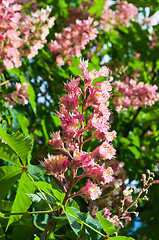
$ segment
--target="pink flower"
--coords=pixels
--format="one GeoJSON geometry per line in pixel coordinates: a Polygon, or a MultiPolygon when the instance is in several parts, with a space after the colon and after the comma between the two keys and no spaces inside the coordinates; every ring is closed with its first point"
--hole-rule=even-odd
{"type": "Polygon", "coordinates": [[[4,96],[2,95],[3,98],[7,101],[8,101],[11,106],[12,106],[18,103],[19,104],[25,105],[28,104],[29,94],[27,89],[29,85],[29,83],[24,83],[21,85],[20,83],[16,83],[16,91],[12,91],[14,92],[8,94],[4,96]]]}
{"type": "Polygon", "coordinates": [[[159,100],[159,93],[156,92],[158,88],[156,85],[153,85],[145,84],[142,82],[137,83],[137,81],[136,79],[132,80],[134,79],[128,80],[130,79],[125,79],[123,82],[119,81],[115,81],[113,84],[114,88],[116,89],[116,93],[114,95],[113,99],[116,109],[119,113],[120,110],[127,110],[128,107],[135,109],[139,107],[152,105],[156,103],[155,102],[159,100]],[[117,98],[116,96],[117,94],[117,98]],[[119,96],[120,94],[120,98],[119,96]]]}
{"type": "Polygon", "coordinates": [[[65,63],[61,55],[58,55],[56,58],[56,65],[59,66],[63,66],[65,63]]]}
{"type": "Polygon", "coordinates": [[[20,59],[24,56],[30,60],[37,54],[39,49],[43,48],[44,44],[47,40],[45,39],[49,32],[49,30],[54,24],[55,17],[48,18],[52,9],[48,8],[39,10],[32,12],[30,16],[25,11],[21,11],[22,7],[23,1],[18,5],[16,0],[9,1],[2,1],[0,6],[1,18],[0,26],[1,44],[2,51],[0,53],[0,57],[3,61],[3,67],[9,69],[13,69],[11,68],[15,67],[19,68],[22,64],[20,59]]]}
{"type": "Polygon", "coordinates": [[[62,33],[55,33],[55,38],[54,42],[53,39],[48,45],[49,49],[52,54],[58,54],[57,58],[59,58],[60,55],[60,61],[56,58],[56,62],[61,66],[62,66],[65,58],[68,65],[69,64],[71,63],[71,57],[81,57],[82,55],[81,51],[85,49],[85,47],[89,42],[97,37],[98,32],[93,22],[93,18],[89,18],[86,20],[82,20],[82,21],[77,19],[75,23],[74,24],[70,24],[70,26],[63,29],[62,33]],[[62,64],[62,65],[59,64],[63,63],[62,64]]]}
{"type": "Polygon", "coordinates": [[[78,99],[79,95],[78,92],[75,92],[73,91],[71,92],[67,95],[64,96],[60,98],[60,103],[66,106],[66,108],[70,111],[71,111],[77,108],[79,104],[78,99]]]}
{"type": "Polygon", "coordinates": [[[3,63],[6,69],[10,69],[9,70],[13,68],[13,64],[12,61],[11,61],[8,59],[4,59],[3,63]]]}
{"type": "Polygon", "coordinates": [[[90,157],[88,153],[82,151],[80,152],[77,150],[75,150],[73,154],[73,158],[72,161],[73,161],[72,163],[74,167],[83,167],[81,168],[89,167],[90,169],[90,166],[94,165],[94,160],[91,156],[90,157]]]}
{"type": "Polygon", "coordinates": [[[130,24],[130,20],[134,20],[134,19],[137,15],[138,11],[137,7],[130,3],[130,4],[126,1],[120,1],[118,0],[117,2],[115,11],[114,11],[110,9],[111,1],[105,0],[104,11],[103,9],[100,21],[100,28],[106,31],[109,31],[116,27],[120,25],[127,26],[131,25],[130,24]]]}
{"type": "Polygon", "coordinates": [[[146,149],[146,147],[144,146],[142,146],[142,150],[145,151],[146,149]]]}
{"type": "Polygon", "coordinates": [[[60,136],[60,131],[58,132],[56,132],[53,137],[53,138],[48,141],[49,144],[53,146],[54,149],[61,149],[64,145],[64,144],[60,136]]]}
{"type": "Polygon", "coordinates": [[[119,216],[115,215],[112,217],[111,216],[112,212],[111,214],[110,210],[105,207],[103,210],[103,216],[108,220],[114,224],[117,229],[120,228],[121,228],[122,224],[122,223],[118,217],[119,216]]]}
{"type": "Polygon", "coordinates": [[[102,193],[101,189],[96,185],[98,184],[93,184],[88,178],[86,185],[80,189],[79,193],[83,196],[83,194],[86,198],[87,199],[91,200],[95,200],[99,198],[99,197],[102,193]]]}
{"type": "Polygon", "coordinates": [[[44,162],[40,162],[43,167],[45,168],[47,173],[51,174],[56,176],[57,175],[60,173],[65,172],[67,169],[70,163],[69,164],[68,157],[61,155],[63,154],[57,155],[52,155],[48,154],[48,158],[43,160],[45,161],[44,162]]]}
{"type": "Polygon", "coordinates": [[[101,166],[97,164],[93,164],[88,167],[87,166],[84,170],[84,173],[88,172],[88,173],[87,177],[88,176],[94,180],[96,182],[100,184],[104,184],[112,182],[114,179],[113,177],[114,173],[113,169],[110,167],[109,166],[106,170],[105,168],[105,164],[104,164],[101,166]]]}
{"type": "Polygon", "coordinates": [[[92,152],[91,151],[91,156],[95,158],[95,159],[99,159],[103,160],[107,159],[112,160],[110,159],[114,158],[116,151],[111,144],[109,144],[107,140],[105,141],[92,152]]]}
{"type": "MultiPolygon", "coordinates": [[[[88,60],[84,60],[86,61],[82,60],[84,61],[80,60],[81,64],[77,66],[82,70],[82,73],[83,73],[87,72],[88,62],[88,60]]],[[[82,76],[83,76],[84,75],[82,75],[82,76]]]]}

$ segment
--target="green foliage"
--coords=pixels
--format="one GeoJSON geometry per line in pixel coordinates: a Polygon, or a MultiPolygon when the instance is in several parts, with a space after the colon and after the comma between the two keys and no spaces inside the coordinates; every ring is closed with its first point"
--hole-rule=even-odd
{"type": "MultiPolygon", "coordinates": [[[[81,58],[72,57],[71,65],[57,66],[55,62],[55,55],[51,55],[46,44],[31,61],[23,57],[21,67],[8,70],[1,67],[0,82],[0,123],[0,137],[4,140],[0,142],[0,240],[11,239],[15,240],[64,239],[73,239],[104,240],[106,237],[111,240],[130,240],[137,239],[158,240],[159,233],[158,224],[158,217],[159,209],[158,205],[159,193],[157,184],[149,189],[149,202],[141,201],[137,210],[141,227],[134,229],[135,216],[130,224],[126,225],[124,229],[118,230],[114,227],[113,223],[104,218],[100,210],[94,219],[87,209],[88,203],[76,196],[73,198],[69,197],[65,203],[66,191],[55,180],[53,176],[46,174],[40,163],[48,154],[59,154],[58,150],[54,150],[48,143],[51,134],[61,129],[61,123],[57,115],[59,99],[64,95],[63,85],[72,77],[80,76],[82,71],[78,67],[81,58]],[[13,107],[3,97],[15,90],[15,83],[28,83],[29,103],[23,106],[17,102],[13,107]],[[117,231],[120,236],[115,236],[117,231]]],[[[89,70],[98,69],[103,65],[110,67],[110,76],[114,76],[112,81],[121,80],[126,76],[135,78],[137,74],[138,81],[159,86],[159,65],[158,54],[159,46],[158,42],[159,34],[158,24],[152,27],[157,40],[154,48],[150,48],[152,35],[149,26],[140,24],[134,19],[129,26],[114,26],[112,30],[104,31],[97,26],[99,33],[96,39],[90,42],[82,52],[81,60],[89,58],[89,70]],[[141,54],[138,58],[136,53],[141,54]]],[[[159,179],[159,102],[154,105],[135,109],[128,107],[126,111],[116,112],[112,97],[109,101],[109,108],[112,114],[111,129],[117,131],[117,137],[113,144],[117,152],[116,159],[120,162],[124,162],[125,180],[127,179],[130,185],[133,180],[141,187],[141,175],[148,169],[155,172],[155,179],[159,179]]],[[[55,24],[47,38],[48,42],[55,39],[55,32],[60,33],[64,27],[68,27],[69,23],[76,18],[76,10],[81,14],[77,16],[83,20],[85,14],[99,21],[105,0],[84,1],[78,0],[49,0],[43,1],[37,0],[38,9],[44,8],[48,5],[52,8],[51,15],[56,17],[55,24]],[[70,14],[71,10],[75,11],[74,16],[70,14]]],[[[158,10],[159,0],[137,1],[127,1],[138,7],[141,16],[146,16],[149,10],[151,16],[158,10]]],[[[84,151],[89,152],[98,146],[97,138],[84,144],[84,151]]],[[[27,10],[30,15],[33,0],[24,5],[22,11],[27,10]]],[[[115,10],[116,0],[110,8],[115,10]]],[[[83,185],[81,180],[78,186],[74,186],[75,189],[83,185]]],[[[114,202],[114,214],[117,207],[114,202]]],[[[103,197],[101,205],[105,203],[103,197]]],[[[86,114],[90,115],[89,108],[86,114]]],[[[113,88],[112,96],[115,91],[113,88]]]]}
{"type": "MultiPolygon", "coordinates": [[[[28,176],[24,171],[21,176],[17,190],[17,192],[15,197],[14,202],[12,206],[11,213],[23,213],[27,211],[30,206],[32,202],[28,195],[26,194],[34,193],[35,188],[32,182],[28,176]]],[[[8,222],[7,227],[8,228],[10,224],[17,221],[21,218],[23,214],[21,215],[11,215],[8,222]]]]}
{"type": "Polygon", "coordinates": [[[5,197],[9,190],[19,177],[19,176],[22,172],[22,169],[20,167],[16,166],[4,166],[0,167],[0,190],[1,192],[0,199],[3,199],[5,197]]]}
{"type": "Polygon", "coordinates": [[[16,133],[11,135],[11,136],[5,132],[2,128],[1,126],[0,129],[0,134],[2,138],[15,152],[18,156],[20,160],[21,164],[23,164],[25,166],[30,159],[30,154],[32,150],[33,145],[31,140],[29,136],[25,136],[19,132],[16,133]]]}
{"type": "Polygon", "coordinates": [[[109,222],[107,219],[102,216],[100,212],[99,211],[96,215],[99,221],[102,226],[104,231],[105,231],[107,235],[110,235],[114,233],[115,231],[116,233],[116,230],[113,224],[114,223],[109,222]]]}
{"type": "MultiPolygon", "coordinates": [[[[5,236],[1,223],[0,225],[0,238],[1,240],[5,240],[5,236]]],[[[1,215],[0,214],[0,216],[1,216],[1,215]]]]}

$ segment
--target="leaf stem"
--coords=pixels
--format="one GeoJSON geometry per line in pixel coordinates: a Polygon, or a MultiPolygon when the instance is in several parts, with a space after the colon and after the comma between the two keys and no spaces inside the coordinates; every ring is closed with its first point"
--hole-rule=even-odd
{"type": "Polygon", "coordinates": [[[54,211],[49,211],[51,210],[47,211],[38,211],[30,212],[26,212],[12,213],[2,213],[7,216],[14,215],[20,215],[33,214],[42,214],[51,213],[54,211]]]}
{"type": "MultiPolygon", "coordinates": [[[[53,211],[52,207],[48,201],[45,195],[41,190],[40,188],[36,186],[39,191],[42,195],[49,207],[51,211],[53,211]]],[[[34,180],[28,172],[27,173],[28,177],[30,178],[33,183],[34,181],[34,180]]]]}
{"type": "Polygon", "coordinates": [[[127,137],[129,133],[132,129],[132,126],[140,111],[141,111],[141,107],[140,106],[137,110],[137,111],[130,123],[128,128],[127,129],[126,133],[125,133],[124,137],[127,137]]]}
{"type": "Polygon", "coordinates": [[[81,221],[84,225],[88,227],[100,235],[105,238],[107,238],[107,236],[101,233],[97,230],[92,227],[83,221],[79,219],[73,215],[69,213],[69,215],[70,215],[74,218],[81,221]]]}

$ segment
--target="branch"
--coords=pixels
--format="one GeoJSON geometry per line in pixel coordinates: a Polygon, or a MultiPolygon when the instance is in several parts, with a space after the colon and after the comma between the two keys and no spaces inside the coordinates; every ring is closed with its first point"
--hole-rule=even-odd
{"type": "Polygon", "coordinates": [[[137,110],[137,111],[130,123],[128,128],[124,136],[126,138],[127,137],[129,133],[132,129],[133,124],[138,115],[141,110],[141,108],[140,106],[137,110]]]}

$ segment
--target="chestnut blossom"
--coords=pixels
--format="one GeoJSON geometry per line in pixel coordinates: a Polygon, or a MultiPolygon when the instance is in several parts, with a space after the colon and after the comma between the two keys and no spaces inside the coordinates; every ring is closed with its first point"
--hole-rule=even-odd
{"type": "Polygon", "coordinates": [[[158,88],[158,86],[156,85],[149,85],[147,82],[146,84],[143,82],[137,82],[137,80],[135,79],[130,79],[132,80],[127,79],[123,81],[117,81],[113,82],[113,85],[116,91],[113,97],[113,101],[115,105],[116,111],[119,112],[122,110],[127,110],[128,107],[135,109],[139,107],[146,106],[150,106],[155,104],[155,102],[159,100],[159,93],[157,92],[158,88]]]}
{"type": "Polygon", "coordinates": [[[19,1],[14,0],[12,1],[7,0],[1,2],[0,7],[1,22],[0,23],[1,47],[1,51],[0,55],[2,67],[7,69],[11,69],[14,67],[18,68],[22,65],[21,58],[24,56],[31,60],[34,56],[38,54],[38,50],[43,48],[45,43],[47,42],[46,38],[49,33],[49,29],[53,27],[55,19],[54,17],[49,17],[50,11],[51,13],[51,8],[47,7],[46,9],[37,10],[31,13],[31,15],[26,14],[26,11],[22,11],[23,4],[26,4],[23,0],[20,4],[19,1]]]}
{"type": "Polygon", "coordinates": [[[105,3],[104,8],[101,15],[100,22],[100,27],[102,30],[109,31],[114,29],[112,28],[115,28],[121,25],[124,26],[128,27],[130,24],[130,20],[134,20],[138,13],[138,8],[131,3],[126,2],[128,1],[120,1],[118,0],[117,2],[115,11],[114,11],[110,9],[111,1],[109,0],[105,0],[105,3]]]}
{"type": "MultiPolygon", "coordinates": [[[[77,78],[73,78],[64,85],[64,89],[67,93],[62,97],[60,99],[60,110],[56,113],[60,119],[62,131],[56,132],[49,141],[49,143],[53,148],[61,151],[65,155],[51,155],[41,163],[45,168],[47,173],[52,174],[60,183],[66,193],[68,189],[72,189],[72,192],[69,197],[74,196],[82,196],[86,201],[99,200],[103,190],[104,192],[107,188],[113,195],[113,187],[115,183],[115,178],[117,175],[117,170],[122,175],[121,171],[119,171],[120,167],[109,166],[111,161],[115,156],[115,150],[113,147],[112,142],[116,136],[116,131],[110,131],[110,125],[109,120],[110,112],[108,109],[109,104],[108,101],[112,89],[108,74],[109,74],[109,70],[106,66],[99,69],[99,71],[95,70],[88,71],[88,61],[81,60],[79,67],[82,73],[77,78]],[[88,152],[82,150],[85,143],[94,138],[101,141],[100,145],[88,152]],[[87,178],[86,185],[76,192],[73,187],[81,180],[87,178]],[[107,77],[107,80],[93,84],[93,80],[98,77],[107,77]],[[91,107],[88,116],[87,110],[91,107]],[[71,181],[69,182],[69,176],[71,176],[71,181]],[[69,170],[69,174],[67,174],[67,170],[69,170]],[[59,158],[64,160],[58,160],[59,158]]],[[[118,184],[119,188],[123,184],[118,184]]],[[[112,198],[108,201],[111,202],[112,198]]]]}
{"type": "Polygon", "coordinates": [[[93,164],[94,166],[94,158],[93,158],[90,156],[89,155],[87,152],[82,152],[84,151],[79,152],[78,149],[76,149],[73,154],[73,156],[72,163],[74,167],[79,167],[84,168],[88,167],[89,169],[93,164]]]}
{"type": "Polygon", "coordinates": [[[105,160],[108,159],[110,160],[114,158],[116,151],[111,144],[109,144],[107,140],[105,141],[92,152],[91,151],[91,156],[94,156],[95,159],[101,159],[105,160]]]}
{"type": "Polygon", "coordinates": [[[2,93],[2,98],[3,98],[10,103],[8,104],[12,106],[13,106],[17,104],[18,102],[18,104],[27,105],[28,103],[29,95],[28,90],[28,86],[30,85],[29,83],[25,83],[21,84],[20,83],[16,83],[15,85],[16,89],[16,91],[14,91],[6,95],[3,95],[2,93]]]}
{"type": "Polygon", "coordinates": [[[46,169],[46,173],[48,173],[52,175],[56,175],[58,174],[66,171],[68,167],[69,163],[68,158],[67,156],[63,156],[62,154],[58,155],[52,155],[48,154],[48,158],[44,159],[44,162],[40,162],[42,166],[46,169]]]}
{"type": "Polygon", "coordinates": [[[98,184],[93,184],[88,178],[86,185],[80,189],[79,194],[80,192],[80,196],[81,195],[87,196],[85,197],[90,200],[95,200],[100,197],[100,196],[102,193],[101,189],[99,189],[101,188],[96,185],[98,184]]]}
{"type": "Polygon", "coordinates": [[[84,169],[84,173],[88,173],[86,175],[93,179],[96,182],[103,185],[104,184],[112,182],[114,179],[113,177],[114,173],[113,169],[111,167],[105,168],[105,164],[101,164],[103,165],[101,166],[97,164],[92,165],[91,167],[89,166],[84,169]]]}
{"type": "Polygon", "coordinates": [[[85,49],[85,47],[90,41],[95,39],[97,36],[98,32],[96,28],[95,29],[96,24],[97,23],[93,22],[93,18],[88,17],[88,19],[83,20],[79,20],[77,19],[75,23],[69,24],[71,25],[63,29],[61,33],[55,33],[55,40],[51,40],[51,41],[48,45],[48,47],[50,51],[53,55],[57,54],[56,58],[56,62],[58,66],[63,66],[66,61],[67,65],[71,63],[71,57],[81,57],[82,55],[81,51],[85,49]]]}
{"type": "Polygon", "coordinates": [[[59,149],[63,147],[64,145],[64,144],[60,136],[60,132],[61,131],[57,132],[53,135],[53,138],[48,141],[49,144],[53,146],[54,149],[59,149]]]}

